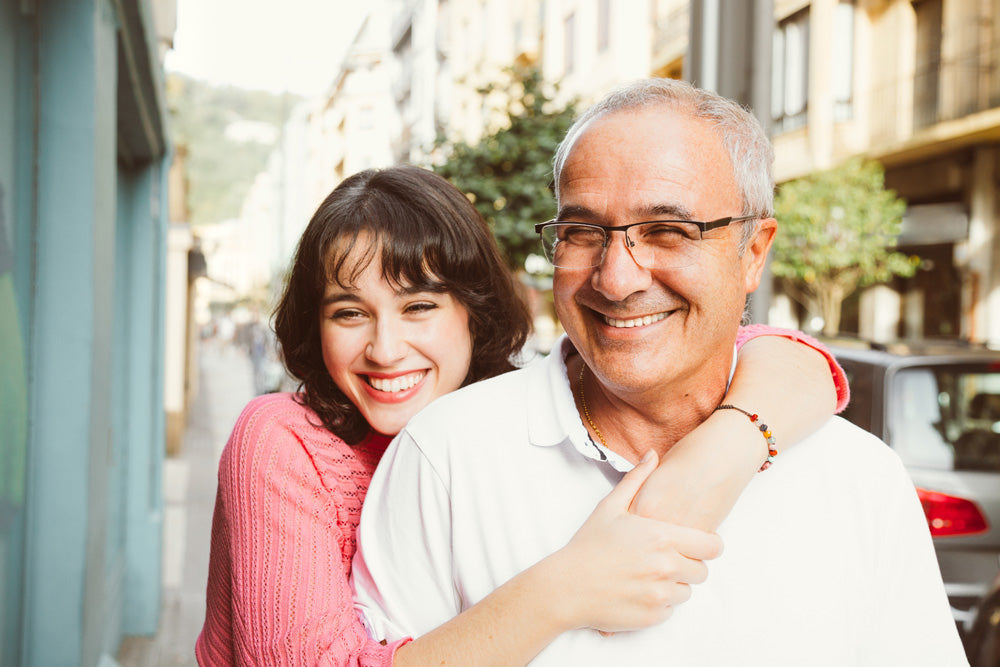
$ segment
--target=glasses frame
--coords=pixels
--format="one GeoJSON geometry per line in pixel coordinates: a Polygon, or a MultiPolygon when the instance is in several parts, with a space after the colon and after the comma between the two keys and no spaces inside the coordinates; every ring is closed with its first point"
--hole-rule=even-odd
{"type": "MultiPolygon", "coordinates": [[[[683,223],[695,225],[699,230],[699,240],[703,240],[705,232],[718,228],[725,227],[733,223],[760,219],[759,215],[747,215],[743,216],[731,216],[709,221],[681,220],[653,220],[636,222],[624,225],[614,226],[604,225],[595,223],[560,220],[556,218],[543,222],[535,224],[534,229],[539,236],[545,228],[557,225],[576,225],[603,229],[605,240],[602,248],[606,250],[610,242],[610,232],[619,231],[624,232],[626,245],[631,255],[631,250],[636,244],[628,235],[628,229],[642,225],[660,223],[683,223]]],[[[595,268],[593,267],[578,267],[582,268],[595,268]]],[[[572,267],[559,267],[563,268],[574,268],[572,267]]]]}

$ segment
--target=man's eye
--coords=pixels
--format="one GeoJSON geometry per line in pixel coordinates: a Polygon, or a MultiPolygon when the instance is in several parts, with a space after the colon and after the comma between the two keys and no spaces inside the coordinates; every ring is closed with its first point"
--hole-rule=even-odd
{"type": "Polygon", "coordinates": [[[696,226],[682,223],[650,223],[639,228],[639,235],[644,242],[659,244],[677,244],[687,240],[694,240],[698,238],[696,226]]]}
{"type": "Polygon", "coordinates": [[[587,226],[574,226],[568,225],[561,228],[559,236],[559,241],[573,245],[584,245],[603,244],[604,240],[604,231],[598,228],[587,226]]]}

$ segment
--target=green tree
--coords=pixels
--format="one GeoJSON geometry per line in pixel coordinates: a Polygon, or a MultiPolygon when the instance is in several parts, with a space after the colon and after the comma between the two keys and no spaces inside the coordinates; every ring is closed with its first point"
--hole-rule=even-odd
{"type": "Polygon", "coordinates": [[[486,98],[499,94],[507,101],[501,112],[500,127],[486,135],[475,145],[440,138],[437,145],[445,160],[434,167],[435,171],[448,179],[467,195],[490,226],[512,269],[521,271],[529,254],[540,254],[540,245],[532,225],[553,217],[555,211],[552,186],[552,159],[559,142],[576,116],[573,102],[562,108],[553,102],[554,88],[545,85],[538,70],[533,68],[512,68],[507,71],[508,79],[478,90],[486,98]]]}
{"type": "Polygon", "coordinates": [[[900,232],[906,202],[884,187],[884,170],[878,162],[853,159],[833,169],[813,174],[781,185],[775,197],[775,211],[780,230],[775,238],[772,273],[781,280],[786,293],[805,306],[810,313],[820,315],[824,322],[823,334],[832,335],[838,332],[842,302],[858,288],[890,280],[894,275],[912,276],[920,260],[893,250],[900,232]]]}

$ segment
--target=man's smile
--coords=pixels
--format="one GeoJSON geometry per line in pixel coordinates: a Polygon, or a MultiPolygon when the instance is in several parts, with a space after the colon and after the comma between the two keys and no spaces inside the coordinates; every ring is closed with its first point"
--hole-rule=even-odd
{"type": "Polygon", "coordinates": [[[628,319],[623,319],[613,318],[605,315],[601,315],[601,319],[608,325],[617,328],[631,328],[644,326],[661,321],[674,311],[664,311],[656,313],[628,319]]]}

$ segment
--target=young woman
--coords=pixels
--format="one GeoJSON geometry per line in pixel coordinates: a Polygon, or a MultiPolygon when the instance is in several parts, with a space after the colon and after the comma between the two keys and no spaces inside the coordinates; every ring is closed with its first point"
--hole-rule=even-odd
{"type": "MultiPolygon", "coordinates": [[[[529,332],[529,317],[486,226],[466,198],[439,175],[411,166],[359,172],[339,185],[317,210],[301,239],[286,288],[274,318],[288,371],[303,383],[301,393],[260,396],[244,409],[222,454],[212,536],[206,620],[195,649],[199,664],[336,665],[523,664],[559,633],[579,626],[608,631],[643,627],[663,620],[708,573],[703,561],[717,556],[722,545],[713,531],[768,453],[759,430],[719,412],[670,451],[671,465],[657,467],[655,457],[648,457],[601,503],[571,542],[450,622],[423,637],[386,646],[366,634],[352,606],[349,576],[361,506],[372,473],[391,437],[428,402],[462,386],[510,370],[529,332]],[[635,498],[640,510],[669,519],[672,524],[641,517],[628,511],[635,498]],[[721,456],[731,463],[730,470],[707,477],[721,456]],[[648,476],[645,495],[634,498],[648,476]]],[[[754,406],[772,422],[784,448],[832,414],[835,403],[831,370],[844,393],[847,387],[836,364],[809,347],[778,336],[762,336],[743,346],[728,401],[754,406]]],[[[740,342],[772,330],[757,328],[741,332],[740,342]]]]}

